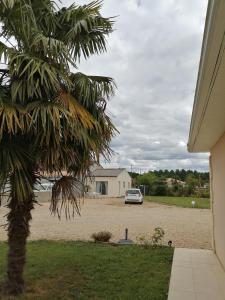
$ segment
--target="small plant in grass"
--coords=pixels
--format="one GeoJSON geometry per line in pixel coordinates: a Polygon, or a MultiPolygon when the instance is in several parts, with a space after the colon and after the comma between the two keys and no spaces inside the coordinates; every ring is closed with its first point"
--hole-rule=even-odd
{"type": "Polygon", "coordinates": [[[94,239],[95,242],[109,242],[112,237],[112,233],[107,231],[100,231],[102,232],[94,233],[90,236],[94,239]]]}
{"type": "Polygon", "coordinates": [[[151,241],[153,246],[157,246],[162,244],[162,241],[165,234],[165,231],[160,227],[158,227],[154,229],[154,232],[152,236],[151,237],[151,241]]]}
{"type": "Polygon", "coordinates": [[[141,236],[137,237],[137,242],[138,240],[139,244],[145,248],[154,247],[161,245],[162,245],[163,238],[165,234],[165,231],[160,227],[156,227],[154,230],[153,234],[149,237],[145,235],[139,235],[141,236]]]}
{"type": "Polygon", "coordinates": [[[137,242],[138,240],[139,244],[145,248],[148,248],[152,246],[151,241],[148,237],[144,235],[141,235],[137,237],[137,242]]]}

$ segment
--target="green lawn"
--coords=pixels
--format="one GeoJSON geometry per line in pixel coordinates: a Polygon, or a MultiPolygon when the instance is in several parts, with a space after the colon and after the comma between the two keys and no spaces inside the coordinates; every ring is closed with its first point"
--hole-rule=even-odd
{"type": "Polygon", "coordinates": [[[191,202],[194,200],[196,203],[195,207],[198,208],[209,209],[210,207],[210,200],[206,198],[201,198],[183,197],[176,197],[158,196],[145,196],[145,201],[154,202],[162,204],[171,205],[182,207],[186,207],[191,208],[192,206],[191,202]]]}
{"type": "MultiPolygon", "coordinates": [[[[40,241],[36,242],[29,242],[28,247],[28,261],[25,273],[27,284],[27,292],[22,296],[16,298],[12,298],[0,296],[1,300],[11,299],[32,300],[36,299],[41,300],[61,299],[65,300],[74,299],[90,299],[95,300],[106,299],[128,299],[126,300],[135,299],[167,300],[167,294],[173,253],[173,249],[168,247],[162,247],[145,249],[137,245],[127,246],[119,246],[107,245],[84,242],[69,242],[40,241]]],[[[0,280],[2,280],[5,269],[5,259],[7,248],[6,243],[0,243],[0,280]]]]}

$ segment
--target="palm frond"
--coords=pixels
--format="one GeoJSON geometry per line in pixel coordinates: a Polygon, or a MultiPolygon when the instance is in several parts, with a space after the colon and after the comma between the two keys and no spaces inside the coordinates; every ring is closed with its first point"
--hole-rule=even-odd
{"type": "Polygon", "coordinates": [[[6,132],[9,134],[15,135],[19,133],[22,133],[27,132],[30,125],[31,117],[24,107],[21,106],[12,102],[8,97],[7,99],[7,94],[4,94],[2,90],[0,90],[0,142],[6,132]]]}
{"type": "Polygon", "coordinates": [[[40,0],[36,1],[32,1],[31,3],[33,11],[35,11],[35,16],[40,32],[45,33],[46,37],[50,37],[53,31],[54,33],[56,29],[59,25],[56,18],[55,17],[55,12],[58,8],[57,4],[55,1],[49,0],[40,0]]]}
{"type": "Polygon", "coordinates": [[[64,42],[59,40],[52,37],[45,36],[44,34],[40,32],[34,31],[30,42],[30,49],[34,51],[32,52],[38,54],[41,52],[46,58],[47,56],[51,63],[53,59],[56,66],[56,63],[60,65],[60,64],[64,65],[64,69],[70,70],[69,69],[69,63],[74,67],[76,68],[76,66],[70,55],[68,47],[64,44],[64,42]]]}
{"type": "Polygon", "coordinates": [[[17,194],[18,201],[22,201],[27,198],[28,195],[32,193],[33,189],[31,174],[28,167],[30,167],[33,163],[33,154],[30,153],[29,148],[21,135],[21,138],[11,139],[3,139],[0,144],[0,163],[1,167],[0,172],[0,182],[6,183],[10,176],[14,175],[15,179],[13,183],[13,189],[11,189],[11,193],[17,194]]]}
{"type": "Polygon", "coordinates": [[[109,99],[111,95],[112,97],[114,94],[114,90],[115,92],[116,85],[114,81],[111,77],[98,76],[94,76],[86,75],[82,73],[78,72],[78,73],[73,74],[72,73],[70,77],[74,87],[73,89],[73,93],[82,101],[82,104],[86,106],[90,106],[90,104],[95,105],[98,100],[102,99],[109,99]]]}
{"type": "Polygon", "coordinates": [[[82,140],[86,139],[87,134],[87,130],[91,130],[96,126],[96,122],[93,118],[91,114],[74,99],[69,93],[65,92],[61,92],[54,102],[39,101],[28,104],[27,109],[31,117],[30,123],[30,127],[33,127],[36,135],[36,143],[41,146],[45,145],[48,147],[52,144],[54,144],[54,147],[59,147],[60,143],[65,143],[69,140],[82,140]]]}
{"type": "Polygon", "coordinates": [[[77,125],[76,124],[76,120],[79,120],[80,123],[84,128],[91,129],[95,126],[95,121],[91,114],[73,97],[73,95],[65,91],[61,91],[61,92],[57,99],[62,105],[65,109],[67,109],[71,117],[71,124],[77,125]]]}
{"type": "Polygon", "coordinates": [[[3,0],[1,1],[2,3],[2,8],[8,9],[12,9],[16,1],[17,0],[3,0]]]}
{"type": "Polygon", "coordinates": [[[89,4],[82,6],[77,6],[74,4],[67,8],[62,8],[57,14],[57,15],[61,28],[55,33],[58,39],[62,40],[67,44],[74,59],[80,59],[82,54],[86,59],[91,55],[97,53],[101,53],[106,51],[106,36],[112,32],[113,22],[113,18],[103,18],[100,13],[100,10],[102,5],[102,1],[94,1],[89,4]]]}
{"type": "Polygon", "coordinates": [[[30,44],[29,39],[30,41],[30,36],[34,30],[38,28],[37,25],[35,15],[31,5],[31,1],[19,0],[14,1],[12,0],[4,0],[0,2],[0,21],[3,25],[2,24],[2,29],[1,36],[5,38],[9,39],[13,38],[17,43],[18,48],[24,48],[29,49],[30,44]]]}
{"type": "Polygon", "coordinates": [[[75,178],[71,176],[64,176],[57,181],[56,181],[52,189],[52,195],[50,209],[51,213],[55,215],[57,214],[57,215],[60,220],[62,211],[66,212],[65,213],[66,218],[69,219],[75,215],[75,212],[80,215],[80,203],[79,199],[82,195],[82,184],[75,178]]]}
{"type": "Polygon", "coordinates": [[[69,85],[69,80],[66,75],[66,71],[64,65],[60,65],[55,62],[54,64],[50,61],[46,61],[34,55],[30,55],[26,53],[22,53],[20,54],[14,54],[10,55],[10,59],[9,70],[10,74],[13,79],[11,86],[11,95],[13,100],[18,100],[23,103],[32,98],[41,99],[47,98],[46,100],[54,94],[58,93],[61,88],[61,83],[59,78],[64,79],[69,85]]]}

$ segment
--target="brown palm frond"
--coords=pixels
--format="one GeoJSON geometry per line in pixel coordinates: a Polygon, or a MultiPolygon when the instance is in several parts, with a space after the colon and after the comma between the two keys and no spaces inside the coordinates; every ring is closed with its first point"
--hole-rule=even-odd
{"type": "Polygon", "coordinates": [[[53,186],[52,191],[50,210],[53,215],[57,215],[60,220],[61,216],[61,212],[64,210],[66,218],[66,219],[70,219],[72,215],[73,219],[74,218],[75,212],[80,215],[80,200],[79,200],[82,195],[82,183],[74,177],[70,176],[64,176],[57,180],[53,186]],[[72,208],[72,213],[71,211],[72,208]]]}
{"type": "Polygon", "coordinates": [[[78,120],[84,128],[92,129],[95,125],[96,122],[95,121],[92,116],[71,94],[65,91],[61,91],[60,95],[57,97],[57,101],[69,112],[71,118],[72,123],[78,120]]]}

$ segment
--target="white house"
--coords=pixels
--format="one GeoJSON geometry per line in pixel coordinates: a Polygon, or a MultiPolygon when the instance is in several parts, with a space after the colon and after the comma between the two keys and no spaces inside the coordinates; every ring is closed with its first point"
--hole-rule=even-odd
{"type": "Polygon", "coordinates": [[[215,253],[225,269],[225,33],[225,0],[215,0],[209,2],[202,49],[195,98],[189,137],[188,148],[189,152],[210,152],[210,158],[211,192],[211,201],[213,225],[213,245],[215,253]]]}
{"type": "Polygon", "coordinates": [[[105,169],[101,167],[99,167],[94,170],[93,170],[91,174],[91,178],[88,178],[86,183],[87,191],[89,194],[95,193],[107,196],[108,197],[120,197],[124,196],[127,189],[131,188],[131,178],[129,174],[126,169],[121,168],[115,169],[105,169]]]}

